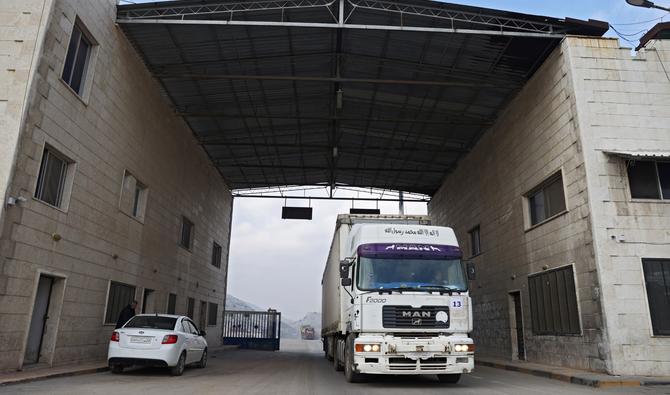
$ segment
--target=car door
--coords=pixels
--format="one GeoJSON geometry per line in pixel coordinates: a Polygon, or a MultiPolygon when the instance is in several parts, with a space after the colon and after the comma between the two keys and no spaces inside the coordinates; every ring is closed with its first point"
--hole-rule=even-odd
{"type": "Polygon", "coordinates": [[[194,339],[188,322],[186,319],[182,319],[181,326],[182,327],[181,331],[180,336],[183,336],[184,340],[184,350],[186,350],[187,355],[186,359],[186,363],[192,363],[195,359],[193,351],[193,347],[194,339]]]}
{"type": "Polygon", "coordinates": [[[194,354],[197,354],[199,360],[201,357],[205,347],[205,343],[201,340],[203,339],[200,335],[199,331],[195,325],[192,321],[189,321],[189,324],[192,330],[193,336],[194,336],[193,340],[193,344],[194,354]]]}

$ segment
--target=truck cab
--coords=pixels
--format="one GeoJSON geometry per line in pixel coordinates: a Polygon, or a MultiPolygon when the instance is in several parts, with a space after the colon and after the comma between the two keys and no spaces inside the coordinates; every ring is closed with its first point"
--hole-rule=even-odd
{"type": "Polygon", "coordinates": [[[472,307],[468,289],[468,278],[462,259],[462,255],[452,228],[423,225],[381,223],[358,223],[351,226],[343,246],[344,258],[339,261],[337,284],[339,300],[333,302],[339,304],[341,318],[336,327],[330,326],[330,333],[324,333],[324,345],[327,356],[332,357],[335,369],[344,369],[348,381],[359,381],[367,374],[436,374],[442,381],[457,382],[461,374],[471,372],[474,367],[474,344],[469,335],[473,328],[472,307]]]}

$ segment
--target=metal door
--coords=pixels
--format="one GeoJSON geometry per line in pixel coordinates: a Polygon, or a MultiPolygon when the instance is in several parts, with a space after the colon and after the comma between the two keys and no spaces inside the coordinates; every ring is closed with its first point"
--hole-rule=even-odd
{"type": "Polygon", "coordinates": [[[515,321],[516,330],[517,348],[517,358],[520,360],[525,360],[525,349],[523,327],[522,309],[521,302],[520,292],[512,292],[511,295],[513,300],[515,321]]]}
{"type": "Polygon", "coordinates": [[[155,294],[154,290],[145,288],[143,297],[142,308],[141,312],[144,314],[145,313],[154,313],[156,312],[155,303],[155,294]]]}
{"type": "Polygon", "coordinates": [[[46,322],[48,318],[48,312],[54,278],[44,276],[40,276],[29,331],[28,340],[25,353],[24,364],[31,364],[38,363],[40,355],[46,322]]]}
{"type": "Polygon", "coordinates": [[[207,302],[201,301],[200,306],[199,324],[198,326],[201,331],[205,328],[206,328],[207,318],[207,302]]]}

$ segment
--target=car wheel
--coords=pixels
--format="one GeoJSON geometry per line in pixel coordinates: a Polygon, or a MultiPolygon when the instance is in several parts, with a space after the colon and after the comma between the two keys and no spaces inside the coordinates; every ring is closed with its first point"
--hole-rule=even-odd
{"type": "Polygon", "coordinates": [[[170,370],[171,375],[176,376],[181,376],[183,373],[185,368],[186,358],[186,354],[184,351],[180,356],[176,366],[172,367],[170,370]]]}
{"type": "Polygon", "coordinates": [[[115,374],[119,374],[123,372],[124,367],[122,365],[114,364],[116,365],[111,365],[110,368],[111,372],[115,374]]]}
{"type": "Polygon", "coordinates": [[[359,383],[364,381],[364,375],[355,371],[354,360],[354,337],[351,335],[348,336],[345,346],[345,358],[344,369],[346,380],[351,383],[359,383]]]}
{"type": "Polygon", "coordinates": [[[450,383],[454,384],[458,382],[461,378],[461,374],[439,374],[438,377],[439,381],[445,383],[450,383]]]}
{"type": "Polygon", "coordinates": [[[207,364],[207,349],[204,349],[200,360],[197,365],[198,368],[205,368],[207,364]]]}

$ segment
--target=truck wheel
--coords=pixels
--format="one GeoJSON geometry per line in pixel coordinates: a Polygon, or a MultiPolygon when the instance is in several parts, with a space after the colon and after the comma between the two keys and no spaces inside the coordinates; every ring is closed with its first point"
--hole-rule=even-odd
{"type": "Polygon", "coordinates": [[[351,383],[359,383],[364,381],[364,377],[363,374],[356,372],[354,364],[354,335],[349,335],[346,342],[345,347],[345,365],[344,369],[345,375],[346,380],[351,383]]]}
{"type": "Polygon", "coordinates": [[[341,371],[344,369],[343,365],[343,361],[339,360],[338,344],[340,341],[339,339],[335,339],[333,348],[333,358],[332,360],[335,371],[341,371]]]}
{"type": "Polygon", "coordinates": [[[451,383],[453,384],[458,383],[461,377],[461,374],[442,374],[437,376],[440,382],[447,383],[451,383]]]}
{"type": "Polygon", "coordinates": [[[332,337],[327,337],[329,338],[324,338],[324,350],[325,356],[327,360],[332,361],[333,357],[332,356],[332,344],[333,342],[332,337]]]}

